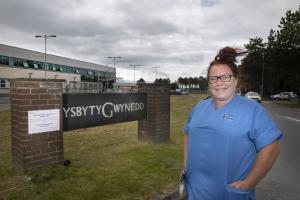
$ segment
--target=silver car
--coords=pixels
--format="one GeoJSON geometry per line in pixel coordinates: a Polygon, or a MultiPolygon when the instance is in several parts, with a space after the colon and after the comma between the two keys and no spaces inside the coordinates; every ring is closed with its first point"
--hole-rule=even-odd
{"type": "Polygon", "coordinates": [[[275,95],[271,95],[270,98],[274,100],[292,100],[297,98],[297,95],[292,92],[282,92],[280,93],[275,95]]]}
{"type": "Polygon", "coordinates": [[[245,96],[247,98],[252,99],[260,103],[261,103],[261,96],[256,92],[250,91],[246,93],[245,96]]]}

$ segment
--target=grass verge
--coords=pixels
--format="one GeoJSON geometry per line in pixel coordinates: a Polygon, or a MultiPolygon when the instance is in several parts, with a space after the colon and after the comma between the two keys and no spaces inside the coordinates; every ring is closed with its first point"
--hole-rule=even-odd
{"type": "Polygon", "coordinates": [[[168,142],[161,144],[151,144],[137,141],[137,122],[131,122],[97,127],[66,132],[64,134],[64,143],[65,159],[71,160],[71,165],[67,167],[63,166],[49,166],[42,169],[34,170],[24,175],[18,172],[13,168],[11,158],[11,145],[10,112],[6,111],[0,112],[0,124],[1,128],[0,137],[0,199],[29,199],[58,200],[62,199],[83,200],[89,199],[118,200],[150,199],[159,194],[167,191],[171,188],[178,184],[178,178],[182,165],[182,145],[183,135],[182,128],[192,107],[205,96],[197,95],[171,96],[171,136],[168,142]]]}

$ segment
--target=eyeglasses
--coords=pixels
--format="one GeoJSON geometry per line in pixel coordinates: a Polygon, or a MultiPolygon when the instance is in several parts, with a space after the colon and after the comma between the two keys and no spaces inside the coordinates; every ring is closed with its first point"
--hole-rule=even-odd
{"type": "Polygon", "coordinates": [[[216,76],[208,76],[208,82],[211,84],[216,83],[218,80],[219,78],[221,82],[228,82],[232,79],[230,78],[235,76],[231,74],[224,74],[226,75],[216,76]]]}

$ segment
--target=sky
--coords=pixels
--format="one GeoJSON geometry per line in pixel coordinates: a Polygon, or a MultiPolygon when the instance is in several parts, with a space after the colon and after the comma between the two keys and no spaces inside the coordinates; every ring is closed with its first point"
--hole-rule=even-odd
{"type": "Polygon", "coordinates": [[[192,77],[205,76],[208,65],[213,60],[219,49],[228,46],[239,48],[244,48],[244,44],[248,43],[250,38],[258,37],[267,38],[271,28],[276,30],[281,18],[285,16],[286,11],[299,9],[299,0],[166,0],[53,0],[49,1],[43,0],[0,0],[0,43],[41,52],[44,52],[44,39],[34,37],[35,35],[54,34],[58,37],[47,39],[47,54],[56,55],[113,67],[114,65],[113,59],[107,57],[123,57],[115,60],[117,76],[128,82],[142,78],[148,82],[153,82],[155,78],[170,78],[172,82],[181,77],[192,77]],[[133,65],[140,65],[134,69],[133,65]]]}

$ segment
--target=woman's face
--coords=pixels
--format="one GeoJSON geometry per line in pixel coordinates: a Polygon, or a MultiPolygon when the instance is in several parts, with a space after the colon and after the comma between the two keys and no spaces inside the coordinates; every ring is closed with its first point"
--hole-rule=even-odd
{"type": "Polygon", "coordinates": [[[223,64],[216,64],[218,65],[213,65],[210,69],[208,78],[212,80],[212,82],[216,82],[214,83],[210,83],[209,81],[209,91],[216,101],[221,101],[225,103],[226,103],[231,100],[235,93],[237,84],[238,83],[238,79],[234,77],[232,72],[230,68],[227,65],[223,64]]]}

